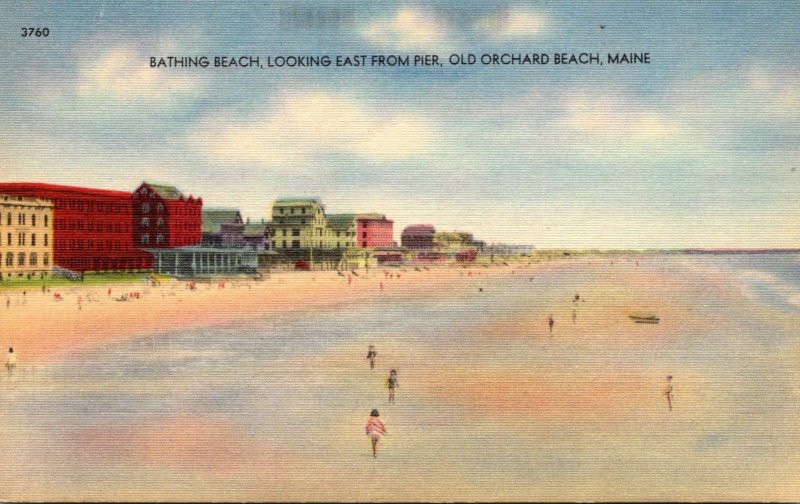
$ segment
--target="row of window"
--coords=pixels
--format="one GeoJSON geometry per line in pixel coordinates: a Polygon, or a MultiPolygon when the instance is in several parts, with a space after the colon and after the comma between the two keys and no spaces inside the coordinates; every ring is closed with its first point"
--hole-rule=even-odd
{"type": "MultiPolygon", "coordinates": [[[[27,234],[25,233],[17,233],[17,246],[24,246],[28,245],[27,234]]],[[[30,246],[37,246],[37,235],[34,233],[30,235],[30,246]]],[[[6,233],[6,245],[13,245],[12,237],[12,233],[6,233]]],[[[47,233],[43,235],[44,246],[49,246],[49,237],[47,233]]],[[[0,245],[2,245],[2,235],[0,235],[0,245]]]]}
{"type": "MultiPolygon", "coordinates": [[[[140,239],[140,243],[143,245],[147,245],[150,244],[150,235],[146,234],[143,234],[140,239]]],[[[155,243],[158,244],[163,244],[165,243],[165,239],[164,235],[158,233],[155,237],[155,243]]]]}
{"type": "MultiPolygon", "coordinates": [[[[21,252],[16,255],[17,262],[17,266],[38,266],[38,254],[35,252],[31,252],[28,256],[25,252],[21,252]]],[[[13,267],[14,265],[15,253],[7,252],[5,258],[5,267],[13,267]]],[[[49,253],[43,253],[42,258],[42,266],[49,266],[50,256],[49,258],[49,253]]]]}
{"type": "MultiPolygon", "coordinates": [[[[116,250],[118,251],[123,249],[123,243],[119,240],[92,240],[58,239],[54,241],[55,248],[58,250],[69,250],[71,251],[88,249],[86,250],[109,251],[116,250]]],[[[129,249],[129,245],[125,243],[125,249],[129,249]]]]}
{"type": "Polygon", "coordinates": [[[105,202],[99,202],[90,200],[70,199],[63,199],[57,198],[53,200],[55,209],[67,209],[79,211],[87,211],[91,212],[96,211],[100,213],[130,213],[130,209],[129,204],[105,202]]]}
{"type": "MultiPolygon", "coordinates": [[[[21,212],[17,214],[16,222],[17,220],[17,225],[23,226],[27,225],[28,219],[28,214],[27,214],[21,212]]],[[[7,212],[5,221],[8,226],[11,226],[14,220],[11,212],[7,212]]],[[[30,216],[31,227],[36,227],[37,223],[37,214],[33,213],[30,216]]],[[[44,214],[44,227],[47,227],[49,223],[49,216],[44,214]]],[[[0,216],[0,226],[3,220],[0,216]]]]}
{"type": "MultiPolygon", "coordinates": [[[[150,203],[142,203],[141,208],[142,213],[149,213],[150,211],[150,203]]],[[[164,211],[164,207],[163,203],[157,203],[156,208],[158,213],[162,213],[164,211]]]]}
{"type": "Polygon", "coordinates": [[[56,219],[54,221],[55,229],[61,230],[82,231],[88,231],[125,233],[130,232],[130,225],[126,223],[114,222],[96,222],[92,220],[56,219]]]}

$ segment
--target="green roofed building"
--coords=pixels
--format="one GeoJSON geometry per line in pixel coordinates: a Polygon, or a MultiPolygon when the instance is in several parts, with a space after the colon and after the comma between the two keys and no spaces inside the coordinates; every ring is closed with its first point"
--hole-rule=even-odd
{"type": "Polygon", "coordinates": [[[327,225],[327,219],[324,208],[319,198],[314,197],[310,198],[279,198],[273,203],[272,214],[272,220],[267,227],[272,243],[272,248],[277,251],[291,249],[307,249],[312,248],[321,249],[328,248],[327,225]]]}
{"type": "Polygon", "coordinates": [[[202,215],[202,245],[208,247],[241,247],[246,245],[244,236],[245,224],[239,210],[234,208],[204,208],[202,215]]]}
{"type": "Polygon", "coordinates": [[[356,214],[332,214],[327,216],[328,230],[327,228],[328,248],[341,249],[356,248],[356,214]]]}

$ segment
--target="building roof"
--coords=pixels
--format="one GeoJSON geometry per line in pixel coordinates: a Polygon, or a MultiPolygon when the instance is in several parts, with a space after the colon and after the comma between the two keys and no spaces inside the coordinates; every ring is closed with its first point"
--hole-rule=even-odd
{"type": "Polygon", "coordinates": [[[244,228],[244,237],[263,237],[268,224],[264,223],[256,223],[254,224],[246,224],[244,228]]]}
{"type": "Polygon", "coordinates": [[[145,181],[144,183],[152,190],[158,194],[161,198],[171,200],[176,200],[180,199],[183,195],[175,186],[156,184],[145,181]]]}
{"type": "Polygon", "coordinates": [[[48,199],[16,195],[11,195],[0,193],[0,204],[4,204],[10,206],[25,206],[52,207],[53,205],[53,201],[48,199]]]}
{"type": "Polygon", "coordinates": [[[274,205],[288,206],[301,205],[317,204],[321,204],[321,199],[318,197],[308,197],[304,198],[300,197],[291,197],[289,198],[280,198],[275,200],[274,205]]]}
{"type": "Polygon", "coordinates": [[[353,225],[356,215],[354,214],[331,214],[326,216],[327,220],[328,226],[333,229],[349,229],[353,225]]]}
{"type": "Polygon", "coordinates": [[[209,233],[220,232],[222,223],[237,223],[237,217],[240,217],[239,210],[234,208],[204,208],[202,214],[202,232],[209,233]]]}
{"type": "Polygon", "coordinates": [[[360,220],[387,220],[385,215],[384,214],[376,213],[361,213],[357,214],[356,218],[360,220]]]}
{"type": "Polygon", "coordinates": [[[42,183],[20,182],[15,182],[11,183],[0,183],[0,192],[6,192],[10,194],[22,194],[34,197],[42,197],[50,199],[60,198],[69,199],[75,199],[83,197],[110,197],[120,199],[130,199],[132,193],[123,191],[108,190],[59,185],[42,183]]]}
{"type": "Polygon", "coordinates": [[[412,234],[420,234],[431,235],[435,233],[435,229],[433,225],[423,224],[419,224],[415,225],[410,225],[405,228],[402,232],[403,235],[412,234]]]}

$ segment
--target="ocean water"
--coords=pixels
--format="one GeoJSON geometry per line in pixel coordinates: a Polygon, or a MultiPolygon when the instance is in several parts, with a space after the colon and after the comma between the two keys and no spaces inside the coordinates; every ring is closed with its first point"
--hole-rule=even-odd
{"type": "Polygon", "coordinates": [[[799,393],[800,321],[800,256],[770,255],[655,257],[641,260],[642,269],[688,276],[694,271],[722,271],[740,285],[748,304],[743,307],[701,303],[698,308],[731,323],[652,347],[533,337],[522,340],[486,337],[487,321],[507,321],[546,307],[552,298],[568,299],[598,278],[582,269],[557,270],[505,279],[469,279],[470,289],[444,293],[434,301],[380,298],[341,310],[325,310],[254,317],[250,320],[200,329],[147,335],[68,356],[57,363],[23,369],[0,383],[0,452],[5,455],[0,477],[0,499],[230,499],[347,500],[714,499],[800,499],[796,475],[800,469],[799,393]],[[503,387],[523,387],[521,399],[537,397],[538,377],[575,374],[574,389],[601,397],[616,386],[611,370],[643,389],[628,397],[627,391],[611,390],[612,400],[597,400],[595,408],[565,413],[554,396],[542,404],[559,414],[542,414],[530,406],[504,414],[492,409],[492,393],[478,390],[512,374],[503,387]],[[380,408],[390,430],[377,460],[371,458],[362,425],[373,407],[380,408]],[[664,374],[676,371],[676,411],[667,412],[660,391],[664,374]],[[388,405],[382,383],[388,367],[399,368],[398,404],[388,405]],[[378,348],[378,370],[369,370],[364,357],[370,342],[378,348]],[[469,403],[461,394],[464,385],[485,402],[469,403]],[[515,384],[514,374],[531,377],[532,384],[515,384]]]}

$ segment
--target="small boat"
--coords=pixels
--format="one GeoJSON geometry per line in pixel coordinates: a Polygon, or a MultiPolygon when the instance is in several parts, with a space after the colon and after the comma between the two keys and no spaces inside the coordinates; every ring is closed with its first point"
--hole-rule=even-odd
{"type": "Polygon", "coordinates": [[[631,319],[636,323],[651,324],[658,324],[660,319],[655,314],[644,312],[630,312],[627,316],[631,319]]]}

